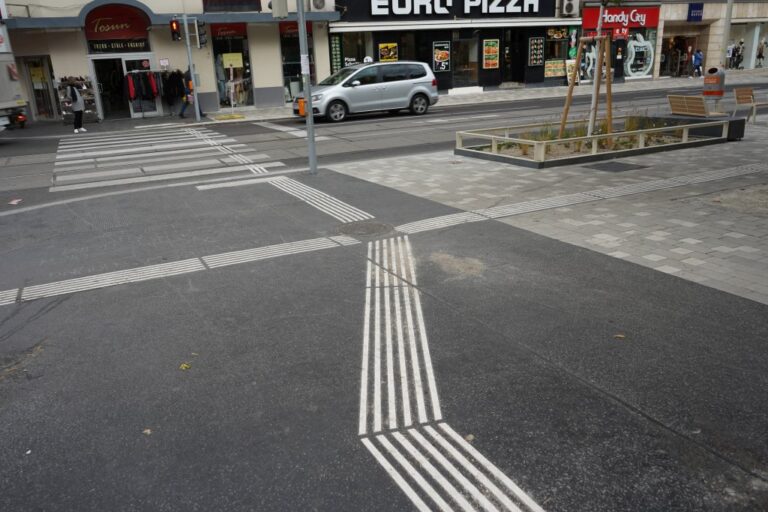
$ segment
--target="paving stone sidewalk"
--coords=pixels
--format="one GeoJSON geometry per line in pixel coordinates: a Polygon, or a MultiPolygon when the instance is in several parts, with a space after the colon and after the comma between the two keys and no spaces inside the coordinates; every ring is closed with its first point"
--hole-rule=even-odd
{"type": "MultiPolygon", "coordinates": [[[[768,170],[754,174],[508,217],[500,221],[546,236],[648,267],[763,303],[768,304],[768,170]]],[[[766,162],[764,146],[768,136],[768,125],[763,122],[748,127],[747,137],[742,142],[620,159],[630,170],[611,172],[589,168],[591,164],[536,170],[455,156],[450,152],[336,165],[331,169],[465,210],[472,210],[679,176],[766,162]]]]}

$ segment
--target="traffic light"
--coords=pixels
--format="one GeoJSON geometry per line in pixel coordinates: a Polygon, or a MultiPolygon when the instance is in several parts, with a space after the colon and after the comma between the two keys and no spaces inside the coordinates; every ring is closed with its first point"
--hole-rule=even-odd
{"type": "Polygon", "coordinates": [[[182,39],[181,28],[179,20],[174,18],[170,22],[170,29],[173,41],[179,41],[182,39]]]}
{"type": "Polygon", "coordinates": [[[198,48],[202,48],[207,45],[207,34],[204,29],[206,24],[203,20],[196,20],[196,29],[198,45],[198,48]]]}

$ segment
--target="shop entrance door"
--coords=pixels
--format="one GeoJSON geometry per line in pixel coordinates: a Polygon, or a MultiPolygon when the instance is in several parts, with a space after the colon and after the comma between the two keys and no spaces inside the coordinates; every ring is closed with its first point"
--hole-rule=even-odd
{"type": "Polygon", "coordinates": [[[454,67],[453,78],[453,88],[477,86],[478,82],[478,60],[479,56],[478,41],[478,37],[469,38],[468,39],[455,37],[453,41],[452,50],[452,59],[454,67]]]}
{"type": "Polygon", "coordinates": [[[54,90],[52,84],[49,57],[24,57],[23,62],[27,72],[27,76],[29,87],[31,94],[32,119],[36,120],[41,119],[53,119],[57,116],[55,107],[56,103],[54,90]]]}
{"type": "Polygon", "coordinates": [[[506,30],[504,33],[504,49],[503,72],[503,82],[514,82],[521,83],[525,81],[526,51],[526,44],[525,33],[521,30],[506,30]]]}
{"type": "Polygon", "coordinates": [[[126,97],[124,93],[124,78],[123,63],[121,58],[106,58],[93,61],[96,80],[96,87],[101,99],[101,116],[103,119],[112,118],[121,118],[130,117],[131,114],[126,97]]]}
{"type": "Polygon", "coordinates": [[[92,55],[90,59],[92,74],[95,78],[97,105],[100,119],[156,117],[162,114],[161,99],[150,94],[147,81],[141,95],[137,89],[137,97],[133,100],[129,99],[126,89],[126,75],[131,72],[135,72],[142,77],[146,76],[146,72],[151,72],[152,54],[130,54],[112,55],[92,55]]]}

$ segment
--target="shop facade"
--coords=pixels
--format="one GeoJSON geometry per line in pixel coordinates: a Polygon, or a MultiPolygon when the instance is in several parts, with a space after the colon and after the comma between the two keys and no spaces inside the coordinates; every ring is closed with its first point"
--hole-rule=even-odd
{"type": "MultiPolygon", "coordinates": [[[[171,115],[178,112],[182,96],[174,82],[174,74],[183,76],[189,70],[185,42],[173,40],[169,24],[176,15],[180,19],[186,6],[187,15],[204,22],[208,43],[201,48],[194,44],[192,50],[201,109],[206,113],[235,106],[273,107],[285,105],[295,94],[295,77],[286,75],[289,70],[285,63],[298,59],[298,47],[289,27],[296,27],[295,14],[285,20],[276,20],[259,0],[140,1],[136,0],[95,0],[77,8],[65,0],[46,1],[46,7],[21,0],[12,5],[9,21],[10,36],[30,105],[29,111],[34,119],[57,119],[63,116],[58,93],[64,79],[74,78],[82,85],[92,90],[98,117],[103,119],[171,115]]],[[[326,75],[330,73],[328,22],[339,18],[332,3],[318,1],[307,15],[308,25],[313,35],[311,62],[316,73],[326,75]]]]}
{"type": "Polygon", "coordinates": [[[725,24],[727,4],[720,1],[706,0],[697,2],[662,3],[661,10],[660,32],[658,51],[662,56],[656,67],[655,76],[685,76],[691,73],[691,53],[698,49],[704,51],[705,61],[705,68],[716,66],[731,67],[735,62],[726,62],[725,56],[727,47],[740,46],[741,57],[737,67],[747,69],[765,66],[764,62],[758,58],[762,45],[764,58],[768,33],[768,2],[754,1],[734,1],[728,40],[724,40],[725,24]]]}
{"type": "Polygon", "coordinates": [[[514,0],[509,2],[453,1],[434,0],[430,1],[347,0],[340,2],[341,20],[330,24],[331,67],[335,71],[346,66],[361,62],[368,56],[375,61],[413,60],[428,63],[436,74],[439,90],[461,90],[502,86],[507,83],[548,84],[562,85],[565,79],[566,59],[574,52],[579,19],[556,17],[556,0],[514,0]]]}
{"type": "MultiPolygon", "coordinates": [[[[652,79],[657,57],[657,43],[661,12],[659,5],[641,5],[633,4],[607,7],[603,10],[602,29],[603,34],[612,39],[612,66],[617,70],[616,75],[629,79],[652,79]]],[[[584,6],[582,14],[582,29],[585,36],[596,35],[600,12],[599,6],[584,6]]],[[[594,45],[588,45],[581,66],[587,78],[592,79],[597,61],[597,51],[594,45]]]]}

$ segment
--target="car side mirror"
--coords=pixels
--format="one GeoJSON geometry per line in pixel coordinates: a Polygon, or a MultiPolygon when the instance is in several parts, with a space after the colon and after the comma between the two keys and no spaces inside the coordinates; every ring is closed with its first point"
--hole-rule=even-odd
{"type": "Polygon", "coordinates": [[[356,87],[361,85],[361,82],[359,80],[355,80],[349,84],[353,87],[356,87]]]}

